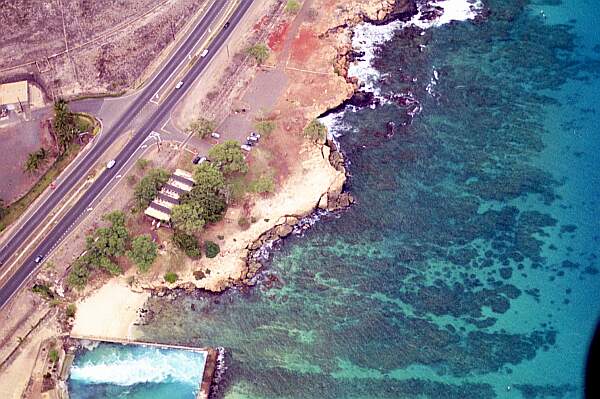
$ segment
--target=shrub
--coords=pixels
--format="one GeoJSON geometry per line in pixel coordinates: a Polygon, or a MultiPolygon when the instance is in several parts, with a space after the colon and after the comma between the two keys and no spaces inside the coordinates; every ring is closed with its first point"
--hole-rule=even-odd
{"type": "Polygon", "coordinates": [[[260,43],[250,47],[246,50],[249,55],[254,58],[257,63],[257,64],[261,65],[262,64],[268,59],[269,55],[269,50],[267,46],[264,44],[260,43]]]}
{"type": "Polygon", "coordinates": [[[260,121],[255,124],[255,127],[258,132],[262,135],[267,136],[271,134],[275,129],[277,124],[273,121],[267,120],[263,120],[265,121],[260,121]]]}
{"type": "Polygon", "coordinates": [[[251,190],[256,193],[272,193],[275,189],[275,179],[271,176],[263,175],[252,182],[251,186],[251,190]]]}
{"type": "Polygon", "coordinates": [[[53,348],[49,351],[48,356],[49,360],[53,363],[56,363],[59,359],[59,354],[57,350],[53,348]]]}
{"type": "Polygon", "coordinates": [[[285,11],[289,13],[296,14],[300,10],[301,6],[301,5],[298,0],[288,0],[285,9],[285,11]]]}
{"type": "Polygon", "coordinates": [[[187,256],[191,258],[197,258],[201,257],[201,251],[197,240],[195,236],[186,233],[182,231],[177,230],[173,235],[172,239],[175,245],[179,248],[184,251],[187,256]]]}
{"type": "Polygon", "coordinates": [[[249,228],[250,227],[250,223],[247,218],[243,217],[240,217],[238,220],[238,225],[244,230],[249,228]]]}
{"type": "Polygon", "coordinates": [[[76,305],[74,304],[68,304],[66,308],[66,316],[69,317],[74,317],[76,313],[76,305]]]}
{"type": "Polygon", "coordinates": [[[211,241],[207,240],[204,245],[205,247],[206,258],[212,258],[216,257],[219,253],[220,249],[219,245],[211,241]]]}
{"type": "Polygon", "coordinates": [[[165,281],[172,284],[178,280],[178,276],[176,273],[172,272],[167,272],[166,274],[165,272],[164,279],[165,281]]]}
{"type": "Polygon", "coordinates": [[[136,165],[139,170],[144,171],[146,170],[150,163],[150,161],[146,159],[142,158],[141,158],[136,161],[136,165]]]}
{"type": "Polygon", "coordinates": [[[72,287],[78,290],[82,290],[86,286],[89,276],[90,272],[88,267],[80,258],[72,265],[67,278],[67,284],[72,287]]]}
{"type": "Polygon", "coordinates": [[[304,135],[308,138],[314,141],[322,142],[326,141],[327,129],[322,123],[315,119],[314,119],[304,128],[304,135]]]}
{"type": "Polygon", "coordinates": [[[45,284],[35,284],[32,288],[32,292],[33,292],[47,299],[53,299],[54,295],[51,289],[45,284]]]}
{"type": "Polygon", "coordinates": [[[204,118],[199,118],[190,123],[189,130],[201,138],[204,138],[210,135],[216,128],[216,124],[213,120],[209,120],[204,118]]]}

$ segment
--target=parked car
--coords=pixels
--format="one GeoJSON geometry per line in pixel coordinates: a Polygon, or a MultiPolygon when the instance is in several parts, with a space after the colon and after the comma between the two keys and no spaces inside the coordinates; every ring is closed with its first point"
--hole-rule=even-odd
{"type": "Polygon", "coordinates": [[[257,137],[253,136],[249,136],[245,139],[248,139],[246,140],[254,143],[258,143],[259,139],[257,137]]]}
{"type": "Polygon", "coordinates": [[[255,142],[248,140],[245,143],[245,145],[252,147],[253,146],[256,144],[255,142]]]}
{"type": "Polygon", "coordinates": [[[43,255],[38,255],[34,260],[34,262],[39,264],[42,260],[43,259],[43,255]]]}
{"type": "Polygon", "coordinates": [[[246,145],[241,145],[241,149],[248,152],[252,150],[251,149],[252,147],[248,145],[244,144],[246,145]]]}
{"type": "Polygon", "coordinates": [[[175,87],[176,89],[180,89],[183,85],[184,83],[183,81],[179,81],[176,85],[175,87]]]}
{"type": "Polygon", "coordinates": [[[106,167],[107,169],[111,169],[116,163],[116,161],[115,160],[111,160],[107,163],[106,167]]]}
{"type": "Polygon", "coordinates": [[[195,164],[201,164],[207,160],[207,158],[199,155],[198,155],[191,161],[195,164]]]}
{"type": "Polygon", "coordinates": [[[221,134],[217,132],[213,132],[212,134],[211,132],[211,137],[217,139],[219,139],[221,135],[219,135],[221,134]]]}
{"type": "Polygon", "coordinates": [[[261,135],[259,133],[255,132],[251,132],[250,135],[252,137],[257,138],[255,139],[260,139],[261,135]]]}

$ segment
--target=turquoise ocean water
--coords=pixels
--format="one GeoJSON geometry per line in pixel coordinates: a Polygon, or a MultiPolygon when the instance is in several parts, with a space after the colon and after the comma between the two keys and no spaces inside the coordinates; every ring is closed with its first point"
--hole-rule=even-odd
{"type": "Polygon", "coordinates": [[[451,23],[423,31],[413,28],[400,29],[378,51],[373,64],[380,77],[372,83],[384,100],[376,107],[347,111],[338,117],[335,130],[350,163],[348,188],[358,203],[343,213],[327,216],[304,235],[286,240],[268,262],[266,274],[256,288],[197,298],[182,297],[172,301],[153,299],[154,320],[141,331],[146,337],[168,342],[226,346],[231,354],[224,397],[237,398],[581,398],[586,351],[600,313],[600,133],[600,9],[592,0],[485,0],[489,14],[480,20],[451,23]],[[386,134],[389,121],[397,126],[393,137],[386,134]]]}
{"type": "Polygon", "coordinates": [[[145,346],[102,343],[89,349],[80,349],[71,368],[68,383],[69,394],[71,399],[104,399],[125,398],[129,399],[168,398],[195,399],[202,379],[206,357],[204,353],[178,349],[167,349],[145,346]]]}

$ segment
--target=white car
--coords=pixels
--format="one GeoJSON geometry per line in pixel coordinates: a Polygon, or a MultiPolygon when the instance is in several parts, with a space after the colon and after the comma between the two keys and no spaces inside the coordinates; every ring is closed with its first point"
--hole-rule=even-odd
{"type": "Polygon", "coordinates": [[[184,83],[183,81],[179,81],[176,85],[175,87],[176,89],[180,89],[183,85],[184,83]]]}
{"type": "Polygon", "coordinates": [[[200,56],[203,58],[208,54],[208,49],[204,49],[206,50],[203,50],[200,56]]]}
{"type": "Polygon", "coordinates": [[[212,134],[211,132],[211,137],[217,139],[221,138],[220,137],[220,134],[217,132],[213,132],[212,134]]]}
{"type": "Polygon", "coordinates": [[[241,149],[248,152],[252,150],[251,149],[252,147],[248,145],[241,145],[241,149]]]}
{"type": "Polygon", "coordinates": [[[107,163],[106,167],[107,169],[111,169],[116,163],[116,161],[115,160],[111,160],[107,163]]]}

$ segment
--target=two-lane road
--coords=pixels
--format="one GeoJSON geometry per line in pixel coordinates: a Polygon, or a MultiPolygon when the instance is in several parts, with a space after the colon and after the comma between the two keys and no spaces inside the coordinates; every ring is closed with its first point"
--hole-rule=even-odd
{"type": "MultiPolygon", "coordinates": [[[[198,60],[185,75],[183,88],[173,91],[163,100],[158,108],[134,135],[115,159],[116,165],[111,169],[105,169],[86,192],[58,223],[5,284],[0,289],[0,309],[4,306],[34,271],[38,265],[34,260],[38,255],[46,256],[62,239],[94,200],[115,177],[152,131],[170,112],[194,81],[204,69],[251,5],[254,0],[242,0],[231,16],[229,27],[218,32],[208,47],[208,55],[198,60]]],[[[21,227],[0,251],[0,272],[3,272],[7,261],[35,232],[47,216],[98,161],[116,138],[123,132],[138,113],[152,98],[157,91],[172,75],[194,48],[197,42],[210,27],[227,3],[225,0],[216,0],[190,35],[174,53],[171,58],[122,115],[109,132],[105,132],[80,164],[68,177],[21,227]]]]}

